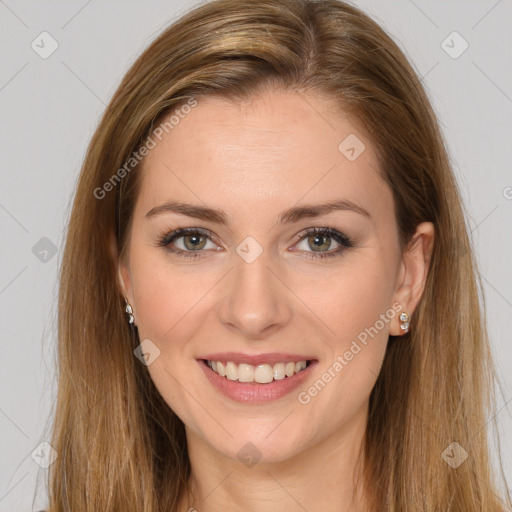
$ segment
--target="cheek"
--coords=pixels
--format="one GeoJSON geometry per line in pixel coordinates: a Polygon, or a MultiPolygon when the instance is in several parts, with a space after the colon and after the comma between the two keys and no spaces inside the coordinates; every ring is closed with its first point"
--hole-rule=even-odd
{"type": "Polygon", "coordinates": [[[180,418],[185,419],[188,426],[197,430],[197,419],[201,412],[196,410],[197,405],[190,397],[188,390],[197,388],[197,376],[191,374],[191,364],[197,364],[193,360],[192,348],[190,343],[201,324],[206,300],[202,300],[209,289],[214,285],[216,280],[208,276],[197,277],[193,272],[182,270],[166,261],[165,257],[156,250],[133,250],[130,259],[134,301],[136,305],[135,314],[140,340],[150,339],[159,349],[159,355],[147,368],[153,382],[166,402],[180,418]]]}
{"type": "MultiPolygon", "coordinates": [[[[320,353],[335,356],[348,350],[352,340],[364,338],[368,328],[372,331],[381,314],[390,308],[393,291],[393,278],[385,259],[379,258],[375,250],[371,249],[367,252],[348,257],[337,266],[327,266],[321,272],[318,266],[313,273],[309,266],[309,276],[304,272],[290,272],[283,276],[302,304],[293,307],[299,315],[295,320],[300,324],[309,318],[309,322],[317,325],[317,336],[325,346],[320,347],[320,353]]],[[[209,308],[215,307],[211,300],[215,294],[215,287],[225,272],[225,268],[206,267],[184,264],[180,267],[166,260],[164,249],[152,250],[134,249],[131,256],[132,279],[135,304],[135,314],[141,340],[147,338],[158,340],[161,350],[186,349],[186,341],[191,338],[198,327],[198,318],[205,319],[209,308]]],[[[384,326],[378,325],[379,335],[366,337],[386,339],[389,329],[389,321],[384,326]]],[[[291,300],[288,294],[281,300],[291,300]]]]}
{"type": "Polygon", "coordinates": [[[131,257],[131,267],[136,320],[141,338],[153,338],[164,344],[169,340],[182,340],[186,334],[186,327],[201,308],[201,300],[215,282],[214,276],[204,275],[198,276],[197,273],[171,264],[166,260],[164,249],[153,250],[134,250],[131,257]]]}
{"type": "Polygon", "coordinates": [[[366,402],[376,381],[386,350],[390,326],[397,312],[392,308],[393,288],[393,275],[388,270],[384,261],[371,261],[361,258],[356,262],[348,262],[336,277],[331,276],[322,286],[306,286],[298,293],[328,328],[328,336],[322,341],[326,344],[321,348],[326,356],[320,366],[316,381],[299,396],[299,403],[311,408],[310,412],[313,416],[317,413],[324,414],[327,409],[332,412],[324,418],[334,426],[350,417],[366,402]]]}
{"type": "MultiPolygon", "coordinates": [[[[394,291],[394,276],[384,259],[379,259],[372,250],[367,253],[349,258],[337,268],[326,272],[322,278],[319,274],[315,281],[310,280],[296,281],[294,289],[307,307],[316,314],[321,324],[327,327],[326,332],[332,352],[342,351],[350,345],[350,341],[356,338],[361,333],[375,325],[381,314],[385,314],[391,308],[394,291]]],[[[386,338],[389,330],[389,320],[383,326],[381,321],[377,326],[378,330],[383,332],[381,337],[386,338]]]]}

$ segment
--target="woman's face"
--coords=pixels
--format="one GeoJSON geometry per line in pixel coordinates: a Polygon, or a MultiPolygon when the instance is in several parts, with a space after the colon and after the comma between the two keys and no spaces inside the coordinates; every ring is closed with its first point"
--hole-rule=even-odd
{"type": "Polygon", "coordinates": [[[331,103],[318,96],[278,91],[259,95],[249,103],[235,104],[219,98],[202,98],[147,155],[130,233],[128,258],[120,267],[121,281],[133,310],[141,342],[148,357],[148,370],[161,395],[186,425],[187,433],[207,448],[232,458],[250,456],[267,462],[286,460],[307,449],[343,433],[360,433],[365,427],[368,401],[383,359],[389,334],[400,334],[399,308],[411,314],[418,300],[418,292],[410,293],[420,280],[422,257],[406,259],[401,255],[391,190],[377,173],[377,159],[372,146],[359,129],[334,111],[331,103]],[[172,233],[179,228],[192,230],[172,239],[172,233]],[[174,211],[171,202],[190,206],[174,211]],[[217,373],[204,362],[213,358],[217,373]],[[302,367],[299,361],[307,361],[307,369],[294,373],[302,367]],[[229,376],[221,376],[222,366],[229,376]]]}

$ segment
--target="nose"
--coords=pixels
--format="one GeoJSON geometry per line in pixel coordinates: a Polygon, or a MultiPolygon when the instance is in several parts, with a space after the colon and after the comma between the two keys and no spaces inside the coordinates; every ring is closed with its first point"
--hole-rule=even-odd
{"type": "Polygon", "coordinates": [[[219,313],[220,320],[228,329],[237,330],[238,334],[248,339],[261,339],[282,328],[289,323],[292,316],[292,294],[277,269],[271,267],[271,262],[264,251],[255,260],[249,263],[237,255],[234,262],[235,268],[228,274],[228,280],[225,284],[225,291],[219,313]]]}

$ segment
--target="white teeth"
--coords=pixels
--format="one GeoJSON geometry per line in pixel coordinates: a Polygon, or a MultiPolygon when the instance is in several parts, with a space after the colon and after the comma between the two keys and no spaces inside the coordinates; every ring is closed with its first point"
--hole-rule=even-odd
{"type": "Polygon", "coordinates": [[[285,378],[285,364],[283,363],[276,363],[273,368],[273,376],[274,380],[281,380],[285,378]]]}
{"type": "Polygon", "coordinates": [[[306,363],[305,361],[295,362],[295,373],[298,373],[300,370],[305,369],[306,365],[306,363]]]}
{"type": "Polygon", "coordinates": [[[295,374],[305,369],[307,365],[307,361],[290,362],[286,363],[280,362],[273,365],[267,364],[261,364],[257,366],[243,363],[238,365],[230,361],[224,363],[220,361],[207,361],[207,365],[216,373],[221,376],[233,381],[246,382],[269,383],[275,380],[281,380],[287,377],[291,377],[295,374]]]}
{"type": "Polygon", "coordinates": [[[238,378],[239,382],[250,382],[254,381],[255,374],[255,370],[254,366],[247,364],[240,364],[238,367],[238,378]]]}
{"type": "Polygon", "coordinates": [[[227,362],[226,367],[226,377],[230,380],[237,380],[238,376],[238,372],[237,367],[233,362],[227,362]]]}
{"type": "Polygon", "coordinates": [[[267,383],[272,382],[273,378],[273,367],[268,364],[263,364],[256,367],[254,377],[254,381],[260,383],[267,383]]]}

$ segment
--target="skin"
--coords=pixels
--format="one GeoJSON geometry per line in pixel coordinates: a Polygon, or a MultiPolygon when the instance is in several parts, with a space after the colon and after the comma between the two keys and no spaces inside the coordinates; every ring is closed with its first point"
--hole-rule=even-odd
{"type": "MultiPolygon", "coordinates": [[[[235,103],[207,96],[149,153],[144,163],[142,184],[135,208],[126,261],[119,262],[119,281],[133,310],[141,341],[148,338],[160,349],[160,356],[147,367],[157,389],[185,424],[192,471],[191,483],[195,501],[182,501],[180,511],[193,506],[200,512],[241,510],[292,511],[315,510],[344,512],[365,510],[363,490],[353,482],[359,474],[358,459],[367,421],[369,397],[383,360],[389,335],[403,335],[397,313],[306,406],[297,400],[298,392],[309,388],[350,346],[353,340],[397,302],[412,316],[423,292],[435,232],[431,222],[418,225],[413,244],[401,253],[391,190],[377,173],[377,159],[370,142],[350,120],[334,111],[326,97],[274,90],[260,93],[249,102],[235,103]],[[208,381],[196,360],[205,353],[235,351],[251,354],[278,352],[314,355],[319,363],[303,386],[283,398],[261,405],[236,403],[218,392],[208,381]],[[212,238],[201,245],[202,257],[186,259],[158,245],[159,235],[178,228],[195,227],[210,230],[212,238]],[[370,212],[371,219],[353,211],[335,211],[287,225],[276,224],[280,212],[293,206],[343,199],[351,200],[370,212]],[[307,259],[318,253],[306,234],[301,240],[293,237],[312,227],[332,227],[349,237],[356,244],[331,258],[307,259]],[[171,199],[223,210],[229,218],[228,227],[168,212],[146,219],[146,212],[171,199]],[[349,134],[356,134],[367,146],[357,159],[350,162],[337,148],[349,134]],[[250,265],[236,253],[236,247],[249,235],[258,241],[263,251],[250,265]],[[248,441],[257,447],[262,457],[253,467],[245,467],[236,454],[248,441]]],[[[190,236],[172,241],[174,247],[191,252],[190,236]]],[[[333,253],[340,244],[330,237],[320,251],[333,253]]]]}

